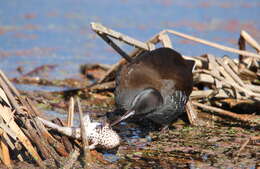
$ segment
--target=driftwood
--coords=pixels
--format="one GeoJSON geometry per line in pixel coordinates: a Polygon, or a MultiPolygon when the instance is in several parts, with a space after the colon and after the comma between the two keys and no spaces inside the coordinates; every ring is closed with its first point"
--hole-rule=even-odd
{"type": "MultiPolygon", "coordinates": [[[[191,94],[190,98],[192,102],[195,100],[197,101],[192,104],[188,102],[186,107],[190,123],[196,124],[197,113],[190,107],[193,105],[203,109],[213,111],[222,115],[227,116],[240,121],[252,122],[251,119],[245,118],[243,117],[249,117],[249,115],[241,115],[220,108],[213,105],[207,105],[226,98],[242,99],[256,101],[260,101],[260,86],[253,82],[257,79],[260,79],[259,72],[249,69],[252,61],[249,63],[243,58],[249,58],[255,62],[254,66],[260,69],[258,63],[260,58],[259,45],[247,32],[241,31],[239,43],[240,45],[240,50],[232,48],[182,33],[172,30],[164,30],[155,35],[146,42],[142,42],[126,35],[115,31],[97,23],[91,23],[91,27],[98,35],[102,35],[102,38],[126,60],[122,59],[111,67],[104,76],[100,79],[98,84],[91,86],[92,89],[101,87],[104,82],[112,84],[114,79],[115,71],[129,59],[126,57],[135,57],[146,51],[153,50],[157,43],[161,42],[164,47],[172,48],[172,42],[168,35],[169,33],[192,41],[213,47],[229,52],[238,54],[240,55],[239,64],[235,59],[231,59],[227,57],[222,58],[218,58],[213,55],[208,54],[198,57],[182,56],[186,59],[190,59],[196,61],[196,66],[194,72],[194,87],[195,89],[191,94]],[[126,43],[136,48],[131,52],[127,54],[121,49],[113,43],[113,38],[126,43]],[[245,43],[247,43],[256,49],[256,53],[245,51],[245,43]],[[198,103],[202,101],[211,101],[206,104],[198,103]]],[[[260,112],[260,110],[256,111],[260,112]]]]}
{"type": "Polygon", "coordinates": [[[23,98],[20,94],[0,69],[0,128],[1,136],[0,145],[2,150],[0,154],[1,159],[6,166],[12,169],[12,161],[15,160],[24,161],[24,159],[32,159],[42,168],[46,168],[45,163],[44,165],[43,160],[48,159],[55,159],[58,168],[60,165],[60,157],[65,157],[70,154],[65,149],[69,149],[59,141],[55,139],[51,133],[45,128],[41,121],[34,117],[41,115],[41,114],[33,104],[33,102],[28,98],[23,98]],[[10,154],[13,151],[18,153],[17,157],[11,157],[10,154]],[[20,149],[19,149],[14,145],[19,145],[20,149]],[[26,151],[21,151],[22,148],[26,151]],[[30,158],[27,158],[29,154],[30,158]]]}
{"type": "MultiPolygon", "coordinates": [[[[106,125],[103,127],[101,123],[95,122],[92,123],[88,114],[84,119],[79,100],[77,98],[78,108],[81,119],[81,128],[77,128],[73,126],[74,112],[74,99],[70,98],[70,105],[67,123],[66,126],[62,121],[57,118],[53,120],[55,123],[45,120],[38,116],[43,116],[41,112],[37,110],[32,101],[28,98],[21,96],[8,79],[4,79],[5,75],[0,71],[2,73],[0,77],[0,145],[1,149],[0,154],[0,158],[7,167],[12,168],[12,161],[15,160],[24,161],[24,159],[33,159],[35,160],[30,162],[35,162],[42,168],[47,168],[46,164],[42,161],[50,159],[54,160],[57,168],[63,167],[64,168],[70,168],[79,156],[79,151],[76,147],[80,147],[80,143],[76,139],[81,139],[84,144],[82,147],[87,158],[85,159],[89,159],[90,149],[94,149],[98,146],[109,149],[118,146],[120,139],[117,133],[106,125]],[[70,157],[70,161],[66,162],[62,165],[61,160],[62,157],[68,157],[70,152],[75,151],[70,157]],[[12,157],[9,155],[13,152],[18,152],[16,157],[12,157]],[[51,130],[47,130],[44,126],[51,127],[51,130]],[[110,137],[114,138],[114,142],[109,141],[110,137]],[[92,144],[88,146],[90,140],[92,144]],[[19,149],[14,145],[19,145],[19,149]],[[70,139],[67,136],[71,137],[75,139],[70,139]],[[107,136],[106,133],[110,133],[107,136]],[[92,136],[96,136],[93,139],[92,136]]],[[[88,160],[85,166],[89,166],[90,161],[88,160]]]]}
{"type": "MultiPolygon", "coordinates": [[[[3,120],[2,119],[2,123],[4,123],[8,125],[8,130],[12,131],[14,137],[18,139],[26,149],[31,156],[36,161],[39,166],[43,168],[45,167],[40,156],[36,150],[33,146],[31,142],[28,137],[27,137],[23,131],[16,122],[15,120],[15,116],[12,110],[12,107],[9,107],[8,104],[0,104],[0,115],[3,120]]],[[[9,101],[4,101],[6,102],[10,102],[14,106],[15,110],[18,114],[24,114],[23,110],[21,108],[15,98],[13,94],[14,93],[15,94],[19,94],[13,87],[9,88],[8,85],[10,86],[11,83],[9,82],[7,78],[3,78],[5,77],[2,71],[1,72],[0,84],[5,94],[6,92],[7,96],[6,96],[1,99],[6,99],[7,97],[9,101]]]]}

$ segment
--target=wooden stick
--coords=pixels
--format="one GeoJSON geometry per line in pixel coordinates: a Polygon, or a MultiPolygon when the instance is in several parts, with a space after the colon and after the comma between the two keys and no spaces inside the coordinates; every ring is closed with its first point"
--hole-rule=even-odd
{"type": "Polygon", "coordinates": [[[220,49],[228,52],[240,54],[241,55],[253,57],[260,58],[260,55],[258,54],[253,53],[251,52],[240,50],[233,48],[222,45],[212,42],[202,39],[192,36],[182,33],[172,30],[166,30],[166,32],[173,34],[180,37],[194,41],[205,45],[220,49]]]}
{"type": "Polygon", "coordinates": [[[148,45],[140,41],[123,34],[115,31],[106,27],[105,27],[99,23],[96,23],[92,22],[91,25],[91,27],[95,32],[100,33],[104,33],[114,38],[121,40],[130,45],[138,47],[145,50],[149,50],[149,49],[148,45]]]}
{"type": "Polygon", "coordinates": [[[84,158],[85,164],[84,168],[89,168],[92,160],[91,161],[91,156],[89,146],[88,140],[86,128],[89,127],[85,125],[88,125],[86,122],[84,126],[83,116],[83,112],[82,111],[80,102],[78,96],[76,99],[78,107],[79,115],[80,119],[81,135],[82,143],[84,154],[84,158]]]}
{"type": "Polygon", "coordinates": [[[46,146],[45,142],[43,141],[42,137],[39,136],[34,128],[33,128],[29,119],[27,119],[25,123],[25,125],[29,134],[30,138],[32,139],[34,144],[36,144],[37,147],[40,151],[42,155],[45,159],[51,159],[52,157],[49,152],[47,147],[46,146]]]}
{"type": "MultiPolygon", "coordinates": [[[[16,149],[15,145],[14,145],[9,137],[6,133],[3,133],[3,137],[5,140],[7,144],[8,144],[12,151],[17,151],[14,149],[16,149]]],[[[18,152],[17,158],[19,159],[17,160],[23,161],[24,161],[24,160],[21,154],[22,154],[22,152],[18,152]]],[[[17,141],[16,144],[20,146],[20,145],[17,141]]]]}
{"type": "Polygon", "coordinates": [[[37,117],[39,118],[35,119],[35,122],[37,126],[40,130],[42,136],[47,140],[49,144],[53,146],[58,153],[60,155],[64,157],[67,157],[69,155],[66,151],[64,145],[60,142],[57,141],[47,130],[42,123],[42,122],[41,118],[37,117]]]}
{"type": "Polygon", "coordinates": [[[164,33],[159,35],[159,39],[162,43],[164,47],[172,48],[172,44],[170,39],[168,35],[164,33]]]}
{"type": "MultiPolygon", "coordinates": [[[[240,36],[238,42],[238,46],[240,50],[246,50],[246,43],[244,38],[240,33],[240,36]]],[[[245,58],[248,58],[246,56],[239,54],[239,63],[241,67],[244,62],[245,64],[245,58]]]]}
{"type": "MultiPolygon", "coordinates": [[[[65,150],[68,152],[74,151],[73,150],[73,146],[69,139],[66,135],[61,135],[61,141],[62,145],[65,145],[62,147],[65,147],[65,150]]],[[[64,126],[65,126],[62,120],[58,118],[57,118],[53,120],[53,122],[63,127],[64,126]]],[[[68,156],[70,154],[66,155],[68,156]]]]}
{"type": "Polygon", "coordinates": [[[5,141],[1,135],[0,142],[2,153],[2,158],[3,158],[2,160],[5,166],[6,166],[11,169],[13,168],[11,162],[9,151],[8,147],[5,141]]]}
{"type": "Polygon", "coordinates": [[[245,39],[247,43],[251,46],[259,53],[260,51],[260,46],[258,42],[249,34],[244,30],[241,30],[241,31],[240,35],[245,39]]]}
{"type": "Polygon", "coordinates": [[[69,108],[67,119],[67,127],[69,127],[73,126],[74,116],[74,98],[72,97],[70,97],[69,108]]]}
{"type": "Polygon", "coordinates": [[[112,82],[105,82],[101,84],[97,84],[89,88],[92,92],[96,92],[103,91],[111,90],[115,88],[115,81],[110,81],[112,82]]]}
{"type": "Polygon", "coordinates": [[[193,126],[197,126],[199,125],[198,120],[197,112],[192,105],[190,101],[188,101],[186,105],[186,110],[190,124],[195,125],[193,126]]]}
{"type": "MultiPolygon", "coordinates": [[[[206,98],[210,96],[210,95],[214,93],[214,90],[208,89],[210,90],[204,90],[192,91],[191,95],[190,96],[191,99],[196,100],[194,99],[206,98]]],[[[229,98],[229,96],[223,91],[225,90],[219,90],[219,92],[213,97],[220,98],[229,98]]]]}
{"type": "Polygon", "coordinates": [[[129,62],[132,62],[132,58],[127,55],[129,54],[127,54],[115,43],[109,38],[105,35],[103,34],[105,33],[96,33],[109,45],[117,52],[125,59],[129,62]]]}
{"type": "Polygon", "coordinates": [[[193,101],[192,100],[192,104],[195,106],[200,107],[206,110],[212,111],[218,113],[218,114],[227,116],[240,121],[247,122],[253,122],[257,123],[259,122],[252,120],[254,119],[249,118],[251,117],[247,115],[241,115],[225,110],[211,106],[210,106],[203,104],[193,101]]]}
{"type": "Polygon", "coordinates": [[[218,62],[225,70],[235,82],[237,82],[240,86],[245,87],[245,85],[242,80],[238,77],[238,75],[234,72],[233,71],[229,66],[227,63],[225,63],[223,59],[219,59],[218,62]]]}
{"type": "Polygon", "coordinates": [[[5,93],[1,87],[0,88],[0,98],[1,102],[4,101],[8,106],[8,107],[12,108],[12,107],[5,93]]]}
{"type": "Polygon", "coordinates": [[[17,137],[27,150],[29,152],[36,162],[40,167],[45,168],[45,165],[43,163],[41,158],[37,152],[32,145],[32,144],[29,139],[28,139],[20,128],[16,123],[13,118],[13,114],[12,116],[11,112],[7,113],[5,113],[2,111],[0,111],[0,116],[2,116],[5,122],[8,123],[9,127],[14,131],[17,137]]]}
{"type": "Polygon", "coordinates": [[[0,70],[0,75],[7,85],[12,91],[15,95],[19,97],[20,95],[19,91],[17,90],[6,76],[3,72],[4,71],[0,70]]]}
{"type": "Polygon", "coordinates": [[[9,89],[5,82],[1,77],[0,80],[0,85],[6,94],[9,100],[18,113],[22,113],[22,111],[15,98],[9,89]]]}
{"type": "MultiPolygon", "coordinates": [[[[4,118],[0,117],[0,128],[6,132],[4,133],[7,133],[10,137],[16,141],[17,141],[17,137],[14,131],[10,129],[8,125],[10,124],[6,123],[8,124],[5,124],[3,119],[4,118]]],[[[7,109],[9,108],[8,107],[4,107],[0,106],[0,111],[3,111],[4,113],[8,113],[11,111],[7,109]]]]}
{"type": "Polygon", "coordinates": [[[208,71],[206,70],[201,70],[205,73],[206,73],[210,74],[214,77],[223,82],[223,84],[225,84],[229,86],[233,86],[233,87],[238,89],[243,92],[247,94],[251,97],[255,97],[254,98],[259,100],[260,98],[260,94],[256,93],[253,92],[247,89],[240,86],[236,83],[233,83],[229,81],[224,81],[226,80],[222,77],[212,74],[208,71]]]}

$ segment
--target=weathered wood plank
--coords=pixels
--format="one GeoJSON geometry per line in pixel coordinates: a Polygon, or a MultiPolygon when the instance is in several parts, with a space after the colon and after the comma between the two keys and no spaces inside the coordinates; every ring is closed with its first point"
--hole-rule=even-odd
{"type": "Polygon", "coordinates": [[[142,42],[142,41],[137,40],[126,35],[115,31],[106,27],[105,28],[102,24],[96,23],[91,23],[91,27],[95,32],[100,33],[105,33],[105,34],[110,36],[119,40],[121,40],[128,44],[145,50],[149,50],[149,48],[147,44],[142,42]]]}
{"type": "Polygon", "coordinates": [[[251,52],[240,50],[233,48],[222,45],[212,42],[199,38],[182,33],[172,30],[165,30],[168,32],[177,36],[194,41],[205,45],[220,49],[228,52],[240,54],[240,55],[253,57],[260,58],[260,55],[258,54],[253,53],[251,52]]]}

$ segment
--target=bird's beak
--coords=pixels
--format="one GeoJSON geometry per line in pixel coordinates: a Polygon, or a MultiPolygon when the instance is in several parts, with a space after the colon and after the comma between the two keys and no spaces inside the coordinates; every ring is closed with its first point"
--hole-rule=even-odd
{"type": "Polygon", "coordinates": [[[117,124],[123,120],[124,120],[131,116],[135,114],[135,111],[133,110],[129,110],[131,111],[128,111],[122,116],[112,123],[110,126],[113,126],[117,124]]]}

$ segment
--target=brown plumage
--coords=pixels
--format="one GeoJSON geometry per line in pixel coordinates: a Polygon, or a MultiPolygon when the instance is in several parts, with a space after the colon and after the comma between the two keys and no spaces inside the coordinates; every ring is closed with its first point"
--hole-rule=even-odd
{"type": "MultiPolygon", "coordinates": [[[[131,114],[140,115],[148,118],[159,124],[166,125],[168,124],[184,111],[184,107],[192,90],[192,70],[194,65],[194,61],[186,60],[177,52],[169,48],[159,48],[152,51],[148,52],[138,57],[122,67],[118,73],[116,79],[116,89],[115,93],[116,97],[116,102],[119,107],[128,111],[128,115],[131,111],[131,114]]],[[[124,116],[113,124],[115,124],[125,118],[124,116]]]]}

